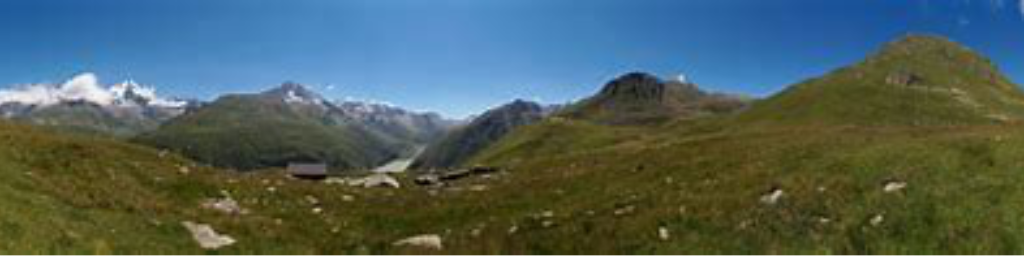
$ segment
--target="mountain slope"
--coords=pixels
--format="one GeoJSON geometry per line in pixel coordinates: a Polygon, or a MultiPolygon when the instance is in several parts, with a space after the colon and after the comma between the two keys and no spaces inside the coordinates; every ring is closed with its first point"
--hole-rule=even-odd
{"type": "Polygon", "coordinates": [[[324,161],[339,170],[363,169],[375,166],[399,155],[406,147],[400,143],[377,135],[361,126],[330,115],[331,105],[315,94],[296,84],[288,83],[279,88],[259,94],[225,96],[195,111],[172,120],[154,132],[143,134],[134,140],[160,148],[167,148],[206,163],[245,170],[284,166],[291,162],[324,161]]]}
{"type": "Polygon", "coordinates": [[[417,145],[424,145],[436,141],[455,126],[458,122],[446,119],[435,113],[419,113],[388,105],[354,101],[336,102],[335,107],[331,114],[347,119],[354,123],[362,124],[368,130],[373,131],[395,140],[417,145]]]}
{"type": "Polygon", "coordinates": [[[1018,87],[1010,82],[989,60],[965,47],[943,38],[931,36],[913,35],[891,43],[861,63],[837,70],[827,75],[791,87],[779,94],[756,104],[740,118],[746,122],[789,125],[800,124],[936,125],[952,125],[1015,122],[1024,117],[1024,95],[1018,87]]]}
{"type": "Polygon", "coordinates": [[[143,248],[151,252],[199,252],[188,238],[188,234],[175,225],[179,220],[198,193],[215,193],[217,188],[201,178],[200,171],[189,162],[178,157],[160,155],[154,150],[104,139],[61,136],[41,131],[31,127],[0,122],[0,170],[0,251],[45,254],[141,253],[143,248]],[[183,181],[184,177],[176,172],[182,168],[193,168],[195,180],[183,181]]]}
{"type": "Polygon", "coordinates": [[[516,128],[536,122],[542,119],[548,111],[542,106],[536,103],[519,100],[488,111],[476,118],[468,124],[453,131],[437,142],[429,145],[419,157],[410,165],[410,169],[419,170],[445,169],[458,167],[482,150],[486,148],[516,128]]]}
{"type": "Polygon", "coordinates": [[[732,112],[742,108],[747,102],[737,97],[721,94],[715,94],[702,91],[694,84],[684,81],[666,81],[649,74],[635,72],[626,74],[606,84],[599,93],[567,108],[557,115],[577,119],[583,119],[608,124],[639,124],[658,123],[680,118],[692,118],[732,112]]]}
{"type": "Polygon", "coordinates": [[[954,254],[1019,253],[1024,237],[1017,217],[1024,211],[1017,203],[1023,192],[1020,157],[1024,157],[1024,138],[1020,124],[1015,122],[1017,89],[992,69],[985,59],[937,38],[913,37],[899,41],[863,64],[796,86],[736,115],[676,121],[660,126],[604,126],[585,121],[552,119],[516,130],[470,162],[499,167],[511,173],[491,195],[509,200],[491,200],[490,207],[512,209],[541,202],[558,202],[548,206],[554,217],[548,230],[521,235],[537,239],[529,247],[562,251],[651,253],[764,254],[954,254]],[[888,76],[895,70],[913,74],[888,76]],[[1011,118],[992,118],[993,111],[1011,118]]]}

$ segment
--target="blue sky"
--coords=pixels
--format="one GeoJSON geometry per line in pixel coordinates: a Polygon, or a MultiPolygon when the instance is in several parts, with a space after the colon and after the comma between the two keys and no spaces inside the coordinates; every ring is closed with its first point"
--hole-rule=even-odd
{"type": "Polygon", "coordinates": [[[109,84],[131,78],[157,87],[164,95],[209,99],[228,92],[256,92],[289,80],[311,85],[330,98],[372,99],[420,110],[432,110],[460,118],[515,98],[538,99],[548,103],[560,103],[590,95],[609,79],[624,72],[642,70],[665,76],[686,73],[692,80],[712,90],[766,96],[796,82],[861,59],[882,44],[911,31],[946,35],[988,55],[1019,84],[1024,78],[1024,0],[587,0],[158,0],[2,0],[0,8],[0,86],[61,81],[81,72],[94,72],[109,84]]]}

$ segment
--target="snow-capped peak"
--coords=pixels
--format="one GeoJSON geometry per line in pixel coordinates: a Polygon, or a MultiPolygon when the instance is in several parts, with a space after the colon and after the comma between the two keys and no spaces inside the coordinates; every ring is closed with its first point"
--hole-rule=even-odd
{"type": "Polygon", "coordinates": [[[175,108],[185,106],[187,102],[165,99],[157,96],[154,88],[140,85],[132,80],[106,87],[100,84],[96,75],[92,73],[83,73],[61,84],[33,84],[17,86],[7,89],[0,90],[0,105],[10,103],[17,103],[25,105],[47,106],[66,102],[77,101],[93,103],[101,106],[148,105],[162,107],[171,107],[175,108]]]}
{"type": "Polygon", "coordinates": [[[680,73],[674,78],[675,82],[686,84],[690,83],[689,77],[684,73],[680,73]]]}
{"type": "Polygon", "coordinates": [[[319,105],[323,105],[324,101],[322,97],[299,84],[291,82],[286,82],[278,88],[266,92],[263,94],[279,98],[288,104],[298,104],[319,105]]]}

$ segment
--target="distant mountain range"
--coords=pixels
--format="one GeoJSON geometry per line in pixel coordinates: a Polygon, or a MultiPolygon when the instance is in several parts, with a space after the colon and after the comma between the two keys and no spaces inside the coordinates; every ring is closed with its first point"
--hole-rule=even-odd
{"type": "Polygon", "coordinates": [[[31,85],[0,91],[0,116],[11,119],[58,129],[93,134],[102,134],[126,137],[145,131],[154,129],[162,123],[172,118],[200,105],[200,102],[164,98],[157,96],[154,88],[141,85],[131,80],[107,87],[100,85],[95,75],[87,73],[76,76],[63,84],[55,85],[45,84],[31,85]]]}
{"type": "Polygon", "coordinates": [[[241,94],[224,96],[195,110],[171,120],[157,129],[140,135],[134,141],[160,148],[168,149],[216,166],[246,170],[283,166],[293,162],[326,162],[335,170],[369,169],[390,160],[413,154],[415,150],[445,133],[454,123],[435,114],[421,114],[383,105],[353,102],[334,103],[296,83],[286,83],[281,86],[258,94],[241,94]]]}

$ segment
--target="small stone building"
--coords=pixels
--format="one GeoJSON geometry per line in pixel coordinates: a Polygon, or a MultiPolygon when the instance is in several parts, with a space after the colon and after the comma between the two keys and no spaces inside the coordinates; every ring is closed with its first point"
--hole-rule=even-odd
{"type": "Polygon", "coordinates": [[[289,163],[287,170],[288,174],[293,177],[301,179],[321,180],[327,178],[327,165],[323,163],[289,163]]]}

